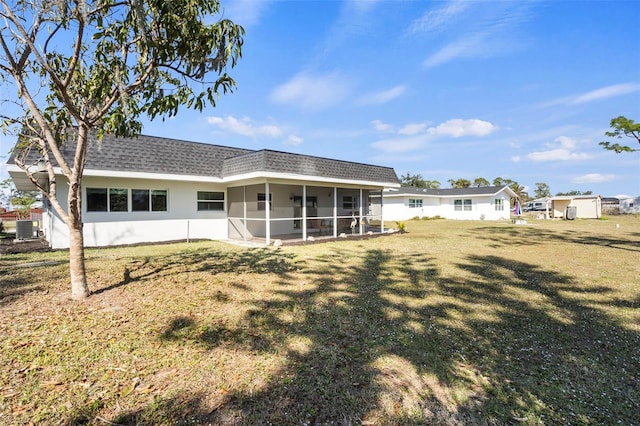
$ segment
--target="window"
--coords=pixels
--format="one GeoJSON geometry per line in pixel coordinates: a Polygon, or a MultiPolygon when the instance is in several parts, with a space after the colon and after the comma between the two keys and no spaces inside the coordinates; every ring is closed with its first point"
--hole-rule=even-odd
{"type": "Polygon", "coordinates": [[[454,211],[471,211],[472,209],[472,201],[471,199],[467,199],[461,200],[463,199],[457,199],[459,200],[454,200],[454,211]]]}
{"type": "Polygon", "coordinates": [[[162,190],[133,189],[131,190],[132,202],[132,211],[167,211],[167,190],[162,190]]]}
{"type": "Polygon", "coordinates": [[[149,190],[132,189],[132,211],[149,211],[150,203],[149,204],[150,199],[149,190]]]}
{"type": "Polygon", "coordinates": [[[197,191],[197,211],[224,211],[224,192],[219,192],[197,191]]]}
{"type": "Polygon", "coordinates": [[[423,200],[421,199],[409,199],[409,208],[422,208],[423,204],[423,200]]]}
{"type": "MultiPolygon", "coordinates": [[[[257,210],[260,211],[264,211],[266,206],[267,199],[265,193],[258,193],[257,196],[257,210]]],[[[272,210],[272,195],[273,194],[269,193],[269,200],[268,198],[269,204],[269,210],[272,210]]]]}
{"type": "Polygon", "coordinates": [[[123,188],[87,188],[86,193],[86,198],[87,212],[102,212],[157,211],[167,211],[167,190],[131,189],[131,207],[129,207],[129,189],[123,188]]]}
{"type": "Polygon", "coordinates": [[[504,200],[500,199],[495,199],[495,205],[494,203],[495,209],[495,211],[504,211],[504,200]]]}
{"type": "Polygon", "coordinates": [[[151,190],[151,211],[160,211],[167,212],[167,198],[168,198],[166,190],[151,190]]]}
{"type": "Polygon", "coordinates": [[[346,195],[342,197],[342,208],[345,210],[353,210],[355,206],[355,200],[353,196],[350,195],[346,195]]]}
{"type": "Polygon", "coordinates": [[[107,212],[107,188],[87,188],[86,192],[87,212],[107,212]]]}

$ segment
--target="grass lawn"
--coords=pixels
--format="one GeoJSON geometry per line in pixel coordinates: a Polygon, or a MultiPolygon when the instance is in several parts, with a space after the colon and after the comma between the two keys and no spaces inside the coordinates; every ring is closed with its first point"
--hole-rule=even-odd
{"type": "Polygon", "coordinates": [[[87,250],[87,267],[94,294],[85,302],[70,302],[66,251],[4,255],[0,259],[0,424],[304,424],[405,425],[426,424],[640,424],[640,215],[603,220],[533,221],[523,224],[434,220],[407,222],[407,233],[369,239],[251,250],[217,242],[205,242],[87,250]]]}

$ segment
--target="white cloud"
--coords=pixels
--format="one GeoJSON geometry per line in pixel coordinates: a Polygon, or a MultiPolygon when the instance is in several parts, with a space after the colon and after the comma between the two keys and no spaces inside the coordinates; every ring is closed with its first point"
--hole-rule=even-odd
{"type": "Polygon", "coordinates": [[[410,123],[401,128],[398,132],[398,134],[405,135],[413,135],[424,132],[424,131],[427,127],[427,123],[410,123]]]}
{"type": "Polygon", "coordinates": [[[389,124],[383,122],[379,120],[374,120],[370,122],[373,126],[375,130],[382,132],[387,132],[392,131],[393,127],[389,124]]]}
{"type": "Polygon", "coordinates": [[[545,144],[551,149],[543,151],[538,151],[527,154],[528,159],[535,162],[560,161],[578,161],[590,159],[594,156],[586,153],[576,152],[577,140],[564,136],[557,137],[552,143],[545,144]]]}
{"type": "Polygon", "coordinates": [[[289,81],[275,88],[271,94],[271,99],[277,103],[299,106],[305,109],[317,111],[329,108],[339,103],[346,98],[350,90],[350,83],[346,77],[335,72],[324,75],[312,75],[304,73],[300,73],[296,75],[289,81]]]}
{"type": "Polygon", "coordinates": [[[357,103],[360,105],[383,104],[397,98],[406,92],[407,87],[403,85],[399,85],[390,89],[374,93],[366,94],[359,99],[357,103]]]}
{"type": "Polygon", "coordinates": [[[572,183],[598,183],[609,182],[615,179],[615,175],[611,174],[590,173],[590,174],[581,175],[576,177],[571,180],[572,183]]]}
{"type": "Polygon", "coordinates": [[[560,136],[553,141],[556,142],[560,145],[560,147],[567,150],[571,150],[575,148],[577,144],[575,140],[569,137],[564,136],[560,136]]]}
{"type": "Polygon", "coordinates": [[[576,153],[566,149],[553,149],[553,150],[533,152],[527,155],[527,158],[535,162],[559,161],[580,160],[585,160],[593,157],[585,153],[576,153]]]}
{"type": "Polygon", "coordinates": [[[521,157],[516,155],[517,156],[512,156],[511,159],[512,162],[517,163],[521,161],[521,157]]]}
{"type": "Polygon", "coordinates": [[[541,104],[540,107],[546,107],[558,105],[574,105],[592,102],[629,94],[640,91],[640,84],[632,83],[621,83],[604,87],[580,94],[563,97],[541,104]]]}
{"type": "Polygon", "coordinates": [[[218,126],[220,129],[245,136],[249,136],[253,137],[258,136],[264,136],[274,138],[281,136],[282,131],[277,125],[257,125],[253,124],[250,118],[246,117],[239,119],[232,116],[221,117],[211,116],[206,119],[208,123],[218,126]]]}
{"type": "Polygon", "coordinates": [[[284,145],[291,146],[296,146],[300,145],[303,141],[303,139],[296,135],[292,134],[288,136],[288,137],[283,143],[284,145]]]}
{"type": "Polygon", "coordinates": [[[476,119],[451,119],[435,127],[429,128],[428,132],[433,135],[446,135],[454,137],[471,136],[485,136],[490,134],[497,130],[498,127],[487,121],[476,119]]]}

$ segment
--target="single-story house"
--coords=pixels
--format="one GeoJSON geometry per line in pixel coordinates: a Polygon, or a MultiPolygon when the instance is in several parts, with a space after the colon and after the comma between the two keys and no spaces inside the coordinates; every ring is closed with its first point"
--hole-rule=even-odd
{"type": "MultiPolygon", "coordinates": [[[[383,204],[385,220],[399,221],[413,218],[436,217],[459,220],[510,220],[511,200],[517,196],[513,190],[507,186],[489,186],[487,187],[474,187],[458,189],[432,189],[408,187],[388,188],[381,192],[385,203],[372,203],[372,210],[375,214],[381,214],[376,210],[383,204]]],[[[371,197],[374,201],[380,194],[371,197]]]]}
{"type": "MultiPolygon", "coordinates": [[[[150,136],[120,139],[106,134],[100,142],[94,135],[89,141],[82,187],[82,211],[85,246],[104,246],[151,242],[196,239],[258,241],[268,245],[277,239],[294,238],[306,240],[315,235],[334,236],[385,231],[382,205],[373,214],[369,204],[369,195],[384,188],[401,186],[393,168],[269,150],[252,150],[150,136]]],[[[42,230],[52,248],[66,248],[70,245],[68,228],[49,203],[45,201],[42,230]]],[[[8,170],[18,189],[29,190],[33,188],[24,171],[15,164],[15,153],[8,159],[8,170]]],[[[55,163],[59,201],[65,207],[69,184],[55,163]]],[[[62,148],[67,159],[73,158],[76,143],[66,143],[62,148]]],[[[35,168],[39,159],[31,155],[29,163],[35,168]]]]}
{"type": "Polygon", "coordinates": [[[602,214],[602,208],[601,197],[598,195],[575,195],[573,196],[556,196],[551,198],[551,213],[553,218],[564,218],[568,219],[585,218],[600,218],[602,214]]]}
{"type": "Polygon", "coordinates": [[[619,200],[619,209],[620,213],[627,214],[634,214],[640,213],[640,197],[630,197],[628,198],[623,198],[619,200]]]}

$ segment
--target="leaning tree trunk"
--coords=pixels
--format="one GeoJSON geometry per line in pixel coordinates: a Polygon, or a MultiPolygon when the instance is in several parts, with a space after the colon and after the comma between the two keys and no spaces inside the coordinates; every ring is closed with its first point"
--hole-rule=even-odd
{"type": "Polygon", "coordinates": [[[72,299],[77,300],[81,300],[87,298],[90,293],[87,281],[85,265],[83,229],[83,225],[81,216],[80,197],[80,185],[78,182],[70,183],[68,203],[68,223],[70,238],[69,256],[70,276],[72,291],[72,299]]]}

